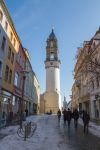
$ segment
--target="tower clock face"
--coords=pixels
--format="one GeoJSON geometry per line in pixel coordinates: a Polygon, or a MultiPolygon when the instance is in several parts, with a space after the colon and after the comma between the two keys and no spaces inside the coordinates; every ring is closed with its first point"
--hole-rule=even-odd
{"type": "Polygon", "coordinates": [[[54,60],[54,54],[50,54],[50,60],[54,60]]]}

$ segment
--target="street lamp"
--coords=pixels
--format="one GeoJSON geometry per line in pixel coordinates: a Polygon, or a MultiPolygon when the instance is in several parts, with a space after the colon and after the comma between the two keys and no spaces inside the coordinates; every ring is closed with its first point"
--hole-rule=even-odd
{"type": "Polygon", "coordinates": [[[22,70],[24,71],[19,72],[22,73],[23,73],[22,79],[23,77],[22,82],[23,80],[22,91],[22,95],[20,103],[20,109],[21,107],[20,112],[20,128],[22,128],[23,114],[23,107],[24,95],[25,83],[26,75],[24,75],[33,71],[22,70]]]}
{"type": "Polygon", "coordinates": [[[22,92],[22,97],[20,103],[20,109],[21,107],[20,112],[20,128],[22,128],[23,115],[23,107],[24,95],[24,89],[26,76],[24,75],[23,74],[23,79],[22,92]]]}

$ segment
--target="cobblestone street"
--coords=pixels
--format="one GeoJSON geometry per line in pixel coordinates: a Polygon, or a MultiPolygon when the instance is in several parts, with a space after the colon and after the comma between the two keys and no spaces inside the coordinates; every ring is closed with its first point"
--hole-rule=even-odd
{"type": "MultiPolygon", "coordinates": [[[[83,127],[79,125],[77,132],[73,127],[73,120],[72,122],[70,130],[68,130],[67,125],[68,124],[64,125],[63,123],[63,119],[59,125],[55,117],[54,116],[50,116],[50,117],[45,118],[45,120],[43,121],[46,131],[48,135],[48,140],[50,139],[50,135],[54,134],[56,131],[56,135],[58,133],[61,139],[60,141],[58,140],[59,141],[57,147],[58,145],[59,149],[63,149],[64,147],[64,149],[68,148],[74,150],[100,150],[100,138],[96,137],[90,133],[87,135],[83,133],[83,127]],[[53,133],[48,133],[48,132],[52,130],[49,128],[53,128],[54,131],[55,129],[54,133],[52,132],[53,133]]],[[[51,135],[52,143],[54,142],[51,135]]]]}
{"type": "Polygon", "coordinates": [[[99,138],[95,136],[90,133],[88,135],[83,133],[83,128],[80,124],[78,127],[77,131],[75,131],[73,123],[73,121],[71,122],[71,126],[69,131],[66,123],[66,125],[63,124],[63,120],[62,118],[60,124],[58,123],[57,116],[51,115],[44,115],[42,116],[34,116],[28,117],[28,121],[36,122],[37,124],[37,128],[33,136],[25,141],[24,142],[23,138],[18,137],[17,132],[18,126],[11,126],[1,130],[0,135],[1,133],[0,140],[0,150],[33,150],[31,149],[38,150],[42,150],[40,149],[47,150],[70,150],[100,150],[100,138],[99,138]],[[9,136],[5,136],[5,135],[9,134],[7,135],[9,136]],[[5,134],[3,135],[3,132],[5,134]]]}
{"type": "Polygon", "coordinates": [[[58,131],[61,136],[62,136],[63,140],[66,144],[67,145],[73,146],[71,147],[75,150],[99,150],[100,148],[100,138],[96,137],[90,133],[88,135],[83,133],[83,127],[79,125],[78,128],[78,129],[76,132],[75,129],[72,127],[74,126],[73,123],[74,122],[72,122],[70,130],[68,130],[67,126],[64,126],[63,123],[62,121],[59,127],[58,126],[58,131]]]}

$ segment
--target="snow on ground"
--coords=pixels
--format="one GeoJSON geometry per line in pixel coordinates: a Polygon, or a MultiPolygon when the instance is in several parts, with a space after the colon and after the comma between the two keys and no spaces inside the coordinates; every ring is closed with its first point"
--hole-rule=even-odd
{"type": "Polygon", "coordinates": [[[73,150],[70,144],[66,147],[66,142],[65,144],[62,138],[59,134],[57,129],[56,128],[58,124],[56,123],[58,122],[53,120],[57,119],[55,115],[54,117],[56,118],[52,119],[48,119],[53,116],[32,116],[28,118],[27,121],[33,121],[37,123],[37,128],[33,136],[25,141],[17,135],[17,132],[18,126],[12,126],[5,128],[0,131],[0,133],[5,133],[9,135],[5,137],[1,140],[0,141],[0,150],[43,150],[66,150],[66,148],[69,150],[73,150]]]}
{"type": "MultiPolygon", "coordinates": [[[[100,125],[96,125],[96,123],[90,121],[89,124],[89,131],[94,135],[98,137],[100,137],[100,125]]],[[[79,120],[79,124],[83,126],[83,122],[81,118],[79,120]]]]}
{"type": "MultiPolygon", "coordinates": [[[[31,116],[27,118],[27,121],[29,121],[37,123],[37,128],[33,136],[25,141],[23,140],[25,139],[21,138],[17,135],[17,131],[19,126],[11,126],[4,128],[0,130],[0,134],[5,134],[9,136],[5,136],[1,141],[0,139],[0,150],[67,150],[73,150],[71,146],[71,145],[66,144],[62,138],[58,133],[56,116],[54,116],[56,118],[52,119],[49,118],[53,116],[44,115],[42,117],[42,115],[40,116],[31,116]]],[[[100,137],[100,126],[96,126],[96,124],[90,122],[89,127],[90,132],[99,137],[100,137]]],[[[79,119],[79,122],[82,126],[83,124],[82,119],[79,119]]]]}

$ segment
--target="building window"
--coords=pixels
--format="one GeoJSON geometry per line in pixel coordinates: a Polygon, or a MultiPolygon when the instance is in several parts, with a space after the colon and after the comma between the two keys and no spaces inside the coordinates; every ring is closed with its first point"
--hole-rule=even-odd
{"type": "Polygon", "coordinates": [[[6,20],[5,22],[5,28],[6,32],[8,28],[8,24],[6,20]]]}
{"type": "Polygon", "coordinates": [[[12,42],[13,36],[12,31],[10,34],[10,39],[12,42]]]}
{"type": "Polygon", "coordinates": [[[99,87],[99,78],[98,77],[96,78],[97,88],[99,87]]]}
{"type": "Polygon", "coordinates": [[[16,41],[14,37],[14,48],[16,45],[16,41]]]}
{"type": "Polygon", "coordinates": [[[8,80],[9,68],[6,64],[5,76],[5,81],[7,81],[8,80]]]}
{"type": "Polygon", "coordinates": [[[92,86],[92,90],[94,90],[94,81],[91,82],[92,86]]]}
{"type": "Polygon", "coordinates": [[[53,62],[49,63],[52,65],[53,65],[53,62]]]}
{"type": "Polygon", "coordinates": [[[12,70],[10,70],[9,75],[9,83],[11,83],[12,77],[12,70]]]}
{"type": "Polygon", "coordinates": [[[23,70],[25,65],[25,64],[23,60],[23,66],[22,64],[23,70]]]}
{"type": "Polygon", "coordinates": [[[20,80],[19,87],[20,85],[20,89],[22,89],[23,84],[23,80],[20,80]]]}
{"type": "Polygon", "coordinates": [[[8,58],[10,61],[11,55],[11,48],[9,46],[8,53],[8,58]]]}
{"type": "Polygon", "coordinates": [[[13,95],[12,104],[14,106],[16,102],[16,97],[14,96],[13,95]]]}
{"type": "Polygon", "coordinates": [[[1,22],[3,18],[3,14],[1,10],[0,11],[0,20],[1,22]]]}
{"type": "Polygon", "coordinates": [[[22,57],[20,55],[20,64],[22,67],[22,57]]]}
{"type": "Polygon", "coordinates": [[[6,42],[6,38],[3,36],[1,48],[3,51],[5,48],[6,42]]]}
{"type": "Polygon", "coordinates": [[[14,85],[18,87],[19,85],[19,75],[17,71],[15,74],[15,76],[14,85]]]}
{"type": "Polygon", "coordinates": [[[14,61],[14,53],[12,51],[11,61],[12,65],[14,61]]]}
{"type": "Polygon", "coordinates": [[[2,62],[0,60],[0,78],[2,75],[2,62]]]}
{"type": "Polygon", "coordinates": [[[99,118],[99,114],[98,101],[96,99],[94,102],[95,115],[96,118],[99,118]]]}

